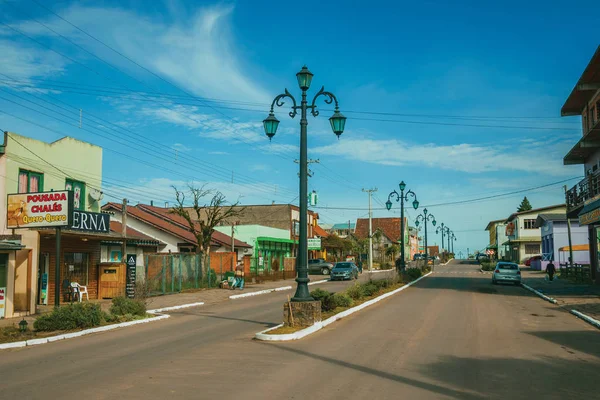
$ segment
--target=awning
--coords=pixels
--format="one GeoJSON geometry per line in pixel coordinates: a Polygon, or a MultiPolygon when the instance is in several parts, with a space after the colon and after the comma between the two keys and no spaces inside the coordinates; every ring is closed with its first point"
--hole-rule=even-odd
{"type": "MultiPolygon", "coordinates": [[[[572,247],[572,251],[589,251],[589,244],[583,244],[579,245],[573,245],[572,247]]],[[[559,251],[569,251],[569,246],[564,246],[559,248],[559,251]]]]}
{"type": "Polygon", "coordinates": [[[585,205],[578,215],[579,219],[579,225],[589,225],[594,223],[600,221],[600,199],[595,199],[597,200],[592,201],[585,205]]]}
{"type": "Polygon", "coordinates": [[[19,241],[0,240],[0,250],[6,251],[11,250],[20,250],[24,248],[25,246],[20,243],[20,241],[19,241]]]}
{"type": "Polygon", "coordinates": [[[501,244],[504,246],[512,244],[527,243],[541,243],[541,238],[520,238],[518,239],[514,239],[508,240],[501,244]]]}
{"type": "Polygon", "coordinates": [[[488,249],[497,249],[498,247],[498,245],[496,244],[492,245],[489,245],[485,248],[488,249]]]}

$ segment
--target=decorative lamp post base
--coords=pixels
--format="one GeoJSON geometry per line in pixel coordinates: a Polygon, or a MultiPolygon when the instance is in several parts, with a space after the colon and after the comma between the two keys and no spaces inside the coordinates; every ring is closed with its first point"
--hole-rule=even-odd
{"type": "Polygon", "coordinates": [[[289,327],[308,327],[313,325],[316,323],[321,321],[321,301],[303,301],[301,302],[286,302],[283,307],[283,314],[284,326],[289,327]]]}

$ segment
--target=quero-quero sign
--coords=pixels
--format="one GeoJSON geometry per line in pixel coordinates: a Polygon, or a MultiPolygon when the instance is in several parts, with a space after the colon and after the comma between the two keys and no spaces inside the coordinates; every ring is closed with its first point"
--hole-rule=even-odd
{"type": "Polygon", "coordinates": [[[57,227],[70,225],[72,216],[73,193],[69,191],[57,191],[53,192],[47,192],[20,194],[9,194],[7,201],[7,225],[8,229],[19,228],[48,227],[57,227]]]}

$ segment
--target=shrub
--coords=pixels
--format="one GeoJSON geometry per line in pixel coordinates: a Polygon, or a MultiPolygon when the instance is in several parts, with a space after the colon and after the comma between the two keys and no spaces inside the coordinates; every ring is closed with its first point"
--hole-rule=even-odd
{"type": "Polygon", "coordinates": [[[369,297],[374,295],[380,291],[380,287],[374,283],[370,282],[363,285],[362,286],[362,292],[365,297],[369,297]]]}
{"type": "Polygon", "coordinates": [[[344,293],[336,293],[331,296],[331,297],[336,307],[350,307],[353,305],[353,301],[351,297],[348,294],[344,293]]]}
{"type": "Polygon", "coordinates": [[[407,268],[405,273],[409,280],[410,281],[412,281],[420,277],[421,277],[422,273],[420,269],[418,268],[407,268]]]}
{"type": "Polygon", "coordinates": [[[112,304],[110,309],[110,313],[117,316],[121,316],[129,314],[140,316],[146,316],[146,307],[145,302],[139,299],[132,299],[125,297],[117,297],[112,300],[112,304]]]}
{"type": "Polygon", "coordinates": [[[331,295],[326,297],[321,300],[321,308],[322,312],[332,311],[333,310],[337,307],[336,300],[333,295],[331,295]]]}
{"type": "Polygon", "coordinates": [[[494,263],[490,262],[482,262],[481,265],[482,270],[487,271],[491,271],[495,269],[495,267],[494,263]]]}
{"type": "Polygon", "coordinates": [[[383,263],[380,267],[381,270],[388,270],[393,268],[392,264],[387,262],[383,263]]]}
{"type": "Polygon", "coordinates": [[[315,299],[315,301],[319,301],[323,302],[324,299],[332,295],[332,293],[328,291],[318,288],[311,292],[310,293],[311,297],[315,299]]]}
{"type": "Polygon", "coordinates": [[[351,286],[346,289],[346,293],[351,299],[356,300],[360,300],[364,295],[363,289],[363,285],[362,285],[357,282],[355,284],[351,286]]]}
{"type": "Polygon", "coordinates": [[[45,331],[68,330],[89,328],[101,325],[105,320],[105,314],[101,309],[100,304],[88,303],[76,303],[54,309],[51,313],[38,317],[34,323],[34,329],[38,331],[45,331]]]}

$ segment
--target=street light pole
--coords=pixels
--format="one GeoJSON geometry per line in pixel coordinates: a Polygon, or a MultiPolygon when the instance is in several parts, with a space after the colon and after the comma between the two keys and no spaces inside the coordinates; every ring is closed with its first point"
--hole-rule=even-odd
{"type": "Polygon", "coordinates": [[[401,229],[400,237],[401,245],[401,257],[398,272],[404,271],[406,267],[405,262],[405,236],[404,207],[404,200],[408,201],[410,196],[414,197],[413,203],[413,207],[415,210],[418,209],[419,203],[417,199],[416,195],[412,190],[408,190],[406,194],[404,192],[406,185],[404,181],[401,181],[400,185],[399,183],[400,194],[394,190],[389,195],[386,204],[387,211],[391,210],[392,204],[391,199],[394,195],[396,198],[396,202],[400,201],[401,205],[401,221],[400,219],[401,229]]]}
{"type": "Polygon", "coordinates": [[[441,223],[440,226],[437,230],[436,228],[436,233],[439,233],[441,230],[442,238],[442,245],[441,243],[442,249],[442,254],[444,251],[444,238],[445,232],[444,223],[441,223]]]}
{"type": "Polygon", "coordinates": [[[419,214],[415,220],[415,224],[418,226],[421,220],[422,221],[424,222],[425,242],[424,250],[425,252],[425,264],[427,267],[428,263],[428,244],[427,223],[430,219],[434,227],[436,223],[435,217],[431,214],[427,212],[429,211],[425,208],[423,211],[423,214],[419,214]]]}
{"type": "Polygon", "coordinates": [[[297,110],[301,111],[300,130],[300,181],[299,185],[300,219],[298,252],[296,265],[297,271],[297,287],[295,295],[291,300],[295,302],[312,301],[308,288],[308,244],[307,240],[308,224],[307,214],[308,210],[307,172],[308,168],[307,155],[307,127],[308,123],[306,110],[311,109],[311,113],[315,118],[320,114],[315,104],[320,95],[326,97],[325,103],[330,104],[335,102],[335,108],[334,113],[329,119],[332,130],[339,137],[343,133],[346,119],[339,110],[339,105],[336,96],[322,88],[314,97],[311,105],[308,105],[306,93],[310,86],[313,75],[305,65],[296,75],[302,93],[300,106],[297,106],[296,100],[287,89],[273,100],[269,115],[263,122],[265,132],[270,141],[275,134],[280,121],[274,116],[274,108],[276,104],[279,108],[284,105],[283,99],[289,98],[293,105],[288,115],[293,119],[297,114],[297,110]]]}
{"type": "Polygon", "coordinates": [[[372,222],[371,199],[372,193],[376,192],[378,188],[370,189],[364,189],[363,187],[362,191],[367,192],[369,195],[369,239],[368,270],[372,272],[373,262],[373,241],[372,222]]]}

